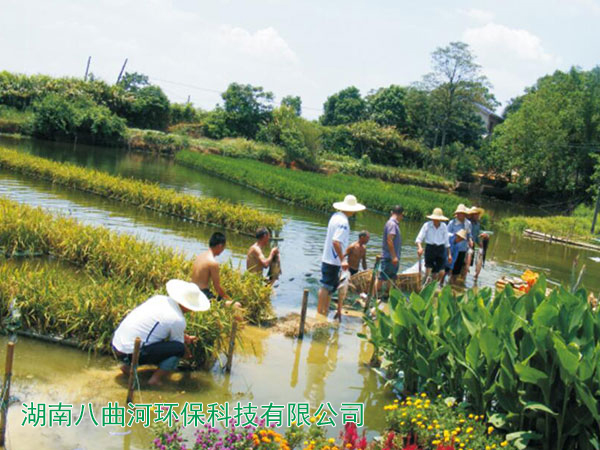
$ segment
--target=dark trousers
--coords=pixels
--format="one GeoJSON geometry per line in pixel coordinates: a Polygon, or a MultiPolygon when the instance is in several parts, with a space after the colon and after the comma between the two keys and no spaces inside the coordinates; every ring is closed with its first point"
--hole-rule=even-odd
{"type": "MultiPolygon", "coordinates": [[[[185,348],[184,344],[176,341],[163,341],[148,345],[143,345],[140,350],[139,361],[139,365],[156,365],[166,370],[172,370],[176,367],[178,360],[185,354],[185,348]]],[[[116,352],[117,356],[126,364],[131,364],[132,355],[116,352]]]]}

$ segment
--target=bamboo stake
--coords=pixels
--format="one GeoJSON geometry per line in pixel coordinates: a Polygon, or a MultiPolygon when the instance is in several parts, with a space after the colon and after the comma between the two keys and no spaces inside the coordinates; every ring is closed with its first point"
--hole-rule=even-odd
{"type": "Polygon", "coordinates": [[[308,297],[309,293],[308,289],[304,289],[303,295],[301,313],[300,321],[298,338],[303,340],[304,332],[306,315],[307,311],[308,297]]]}
{"type": "Polygon", "coordinates": [[[14,342],[8,341],[7,348],[5,370],[3,393],[2,397],[0,400],[0,447],[5,448],[5,439],[7,420],[8,406],[13,362],[14,350],[14,342]]]}
{"type": "Polygon", "coordinates": [[[226,367],[225,369],[227,373],[231,372],[232,362],[234,350],[238,324],[239,319],[235,316],[232,326],[227,357],[226,367]]]}
{"type": "Polygon", "coordinates": [[[135,376],[135,372],[137,368],[139,360],[139,355],[141,343],[141,338],[136,336],[132,358],[128,382],[128,389],[126,403],[127,404],[131,403],[133,399],[134,381],[135,376]]]}
{"type": "Polygon", "coordinates": [[[381,257],[380,255],[377,255],[375,265],[373,271],[373,275],[370,281],[364,308],[364,312],[367,312],[369,306],[371,302],[371,299],[375,285],[377,273],[376,270],[380,263],[381,257]]]}

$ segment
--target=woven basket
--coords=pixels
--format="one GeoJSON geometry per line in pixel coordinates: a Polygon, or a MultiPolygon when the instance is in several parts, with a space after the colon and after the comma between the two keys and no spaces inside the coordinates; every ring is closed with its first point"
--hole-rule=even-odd
{"type": "Polygon", "coordinates": [[[358,294],[367,292],[371,281],[373,270],[365,270],[355,274],[351,276],[349,281],[351,289],[358,294]]]}
{"type": "MultiPolygon", "coordinates": [[[[416,292],[420,291],[420,279],[418,273],[412,273],[408,274],[398,274],[397,278],[393,283],[401,290],[409,292],[416,292]]],[[[350,277],[350,285],[353,291],[357,293],[367,293],[371,280],[373,272],[372,270],[364,270],[350,277]]]]}

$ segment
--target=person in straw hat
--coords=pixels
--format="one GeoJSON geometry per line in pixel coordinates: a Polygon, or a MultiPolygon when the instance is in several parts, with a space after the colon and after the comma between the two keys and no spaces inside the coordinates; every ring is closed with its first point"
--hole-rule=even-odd
{"type": "MultiPolygon", "coordinates": [[[[350,228],[348,218],[359,212],[367,208],[358,202],[354,195],[347,195],[343,201],[334,203],[333,207],[338,211],[331,216],[328,224],[327,233],[322,256],[321,274],[322,276],[320,282],[321,286],[318,296],[318,305],[317,310],[319,314],[327,316],[329,310],[330,298],[337,288],[339,284],[340,269],[344,270],[348,270],[349,265],[344,255],[348,245],[350,228]]],[[[341,321],[341,302],[338,303],[338,311],[335,317],[341,321]]]]}
{"type": "Polygon", "coordinates": [[[469,249],[473,247],[472,234],[472,223],[466,218],[469,211],[464,204],[459,204],[454,214],[455,218],[450,221],[448,225],[448,232],[451,239],[459,231],[464,229],[467,235],[465,240],[462,240],[458,246],[458,251],[456,259],[453,262],[453,274],[455,270],[459,275],[465,267],[466,256],[469,249]]]}
{"type": "Polygon", "coordinates": [[[481,232],[481,219],[484,213],[484,209],[473,205],[468,211],[468,215],[467,216],[472,225],[472,233],[474,245],[473,252],[469,252],[469,260],[467,266],[469,267],[475,265],[475,271],[474,280],[477,281],[479,275],[485,260],[485,254],[489,240],[489,234],[481,232]]]}
{"type": "Polygon", "coordinates": [[[149,385],[160,385],[163,377],[175,370],[181,357],[191,358],[191,353],[188,345],[197,341],[196,337],[185,334],[186,322],[184,314],[194,311],[207,311],[210,307],[210,301],[195,283],[173,279],[166,283],[167,296],[163,295],[155,295],[150,298],[127,314],[115,331],[112,341],[113,350],[118,358],[124,363],[121,370],[128,375],[136,337],[141,337],[142,344],[139,356],[139,364],[154,364],[158,367],[149,380],[149,385]]]}
{"type": "Polygon", "coordinates": [[[461,273],[462,267],[458,267],[457,264],[460,260],[459,256],[461,243],[466,241],[467,237],[467,233],[465,229],[461,229],[452,236],[450,238],[450,250],[451,256],[449,259],[448,264],[446,264],[445,273],[450,275],[450,281],[452,284],[456,284],[458,277],[461,273]]]}
{"type": "Polygon", "coordinates": [[[446,222],[448,218],[444,216],[441,208],[435,208],[430,216],[426,217],[431,220],[424,223],[419,232],[415,241],[418,248],[417,254],[420,258],[425,253],[426,281],[433,275],[433,280],[443,281],[445,263],[452,261],[450,250],[449,236],[446,222]],[[423,248],[423,242],[425,245],[425,251],[423,248]]]}

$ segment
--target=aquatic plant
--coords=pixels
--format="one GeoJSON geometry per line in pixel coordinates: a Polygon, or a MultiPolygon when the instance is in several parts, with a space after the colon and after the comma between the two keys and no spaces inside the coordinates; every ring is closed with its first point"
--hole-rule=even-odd
{"type": "MultiPolygon", "coordinates": [[[[93,274],[98,274],[126,284],[132,288],[146,293],[161,289],[168,280],[173,278],[186,279],[190,276],[192,262],[181,253],[172,249],[143,241],[128,235],[118,234],[102,227],[84,225],[72,219],[50,214],[39,208],[35,208],[0,197],[0,251],[8,257],[25,254],[37,254],[50,255],[78,266],[93,274]]],[[[230,296],[245,308],[245,318],[252,323],[257,323],[272,315],[271,288],[265,285],[259,275],[248,273],[242,274],[225,264],[222,269],[221,282],[230,296]]]]}
{"type": "Polygon", "coordinates": [[[149,182],[110,175],[104,172],[86,168],[67,163],[61,163],[3,148],[0,148],[0,167],[29,176],[44,179],[71,188],[80,190],[192,221],[208,224],[247,234],[254,235],[256,229],[262,226],[277,229],[282,227],[282,218],[277,215],[264,213],[240,204],[236,204],[213,198],[200,198],[193,195],[180,193],[149,182]]]}
{"type": "Polygon", "coordinates": [[[446,212],[453,211],[459,203],[467,203],[465,199],[449,194],[429,190],[419,187],[390,183],[375,179],[366,179],[359,176],[340,174],[326,175],[271,166],[257,161],[235,159],[183,150],[175,156],[177,162],[232,181],[246,185],[272,196],[293,202],[293,203],[324,211],[331,211],[333,202],[338,201],[351,192],[358,200],[371,209],[387,213],[395,204],[402,204],[405,209],[405,216],[411,219],[421,219],[436,207],[442,207],[446,212]]]}
{"type": "Polygon", "coordinates": [[[466,399],[477,413],[489,416],[492,425],[514,434],[516,445],[526,445],[526,440],[535,439],[545,449],[583,448],[589,449],[598,447],[600,374],[600,316],[588,303],[587,291],[580,289],[573,293],[561,287],[547,294],[545,278],[541,277],[528,293],[518,297],[510,286],[494,297],[490,289],[471,291],[456,297],[448,286],[437,295],[434,283],[418,294],[411,294],[409,303],[400,292],[393,292],[390,301],[390,314],[379,312],[374,320],[368,319],[369,337],[377,349],[391,383],[410,391],[423,390],[430,393],[439,391],[444,395],[466,399]]]}

